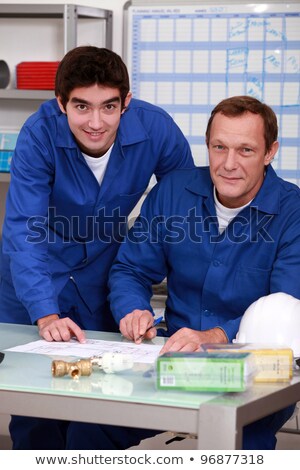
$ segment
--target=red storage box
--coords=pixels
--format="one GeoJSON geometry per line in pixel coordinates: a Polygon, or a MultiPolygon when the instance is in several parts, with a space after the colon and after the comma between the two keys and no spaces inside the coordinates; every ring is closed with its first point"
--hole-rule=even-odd
{"type": "Polygon", "coordinates": [[[23,62],[19,63],[16,67],[16,89],[36,89],[53,90],[55,87],[55,79],[56,73],[59,63],[58,61],[54,62],[23,62]]]}

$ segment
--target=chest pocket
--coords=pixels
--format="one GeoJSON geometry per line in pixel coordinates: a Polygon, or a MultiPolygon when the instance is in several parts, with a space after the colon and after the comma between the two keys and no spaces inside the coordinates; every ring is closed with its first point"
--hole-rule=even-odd
{"type": "Polygon", "coordinates": [[[251,303],[261,297],[269,294],[270,286],[270,280],[272,269],[268,268],[265,269],[257,267],[238,267],[235,276],[234,289],[237,298],[239,302],[247,308],[251,303]]]}
{"type": "Polygon", "coordinates": [[[103,206],[100,205],[96,212],[99,217],[109,218],[116,217],[120,216],[127,217],[138,202],[144,193],[145,189],[141,190],[132,194],[120,194],[109,200],[104,202],[103,206]]]}
{"type": "Polygon", "coordinates": [[[110,240],[112,235],[115,241],[119,241],[126,234],[127,228],[127,218],[137,203],[144,193],[145,189],[132,194],[121,194],[106,202],[95,211],[95,221],[98,233],[103,240],[110,240]]]}

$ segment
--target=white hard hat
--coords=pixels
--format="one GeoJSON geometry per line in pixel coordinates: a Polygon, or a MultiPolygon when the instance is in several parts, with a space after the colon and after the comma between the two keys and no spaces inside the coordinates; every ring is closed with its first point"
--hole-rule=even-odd
{"type": "Polygon", "coordinates": [[[260,343],[278,345],[291,348],[295,357],[300,357],[300,300],[286,293],[279,292],[265,296],[260,298],[249,306],[243,315],[237,335],[234,343],[260,343]]]}

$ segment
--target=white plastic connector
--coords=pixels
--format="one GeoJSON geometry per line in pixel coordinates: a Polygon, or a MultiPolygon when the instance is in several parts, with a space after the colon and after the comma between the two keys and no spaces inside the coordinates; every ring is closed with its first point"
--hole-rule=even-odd
{"type": "Polygon", "coordinates": [[[132,356],[128,354],[116,353],[104,353],[102,357],[100,362],[100,366],[104,372],[109,374],[126,370],[132,369],[134,363],[132,356]]]}

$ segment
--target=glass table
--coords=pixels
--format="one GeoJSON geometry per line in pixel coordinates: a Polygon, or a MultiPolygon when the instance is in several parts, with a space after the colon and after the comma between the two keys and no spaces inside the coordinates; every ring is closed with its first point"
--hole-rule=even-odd
{"type": "MultiPolygon", "coordinates": [[[[0,340],[1,350],[6,355],[0,366],[0,413],[117,425],[122,425],[198,435],[198,449],[241,449],[243,426],[298,401],[300,396],[300,373],[296,371],[292,380],[286,383],[276,383],[254,384],[244,393],[206,393],[163,391],[156,390],[153,369],[149,364],[136,363],[133,369],[116,374],[106,374],[98,369],[90,375],[74,380],[68,376],[53,378],[51,371],[52,360],[58,357],[30,353],[10,352],[5,349],[40,339],[37,327],[0,323],[0,340]]],[[[113,341],[126,341],[120,334],[89,331],[85,334],[89,338],[113,341]]],[[[164,344],[164,338],[154,338],[153,344],[164,344]]],[[[73,360],[64,356],[64,360],[73,360]]]]}

